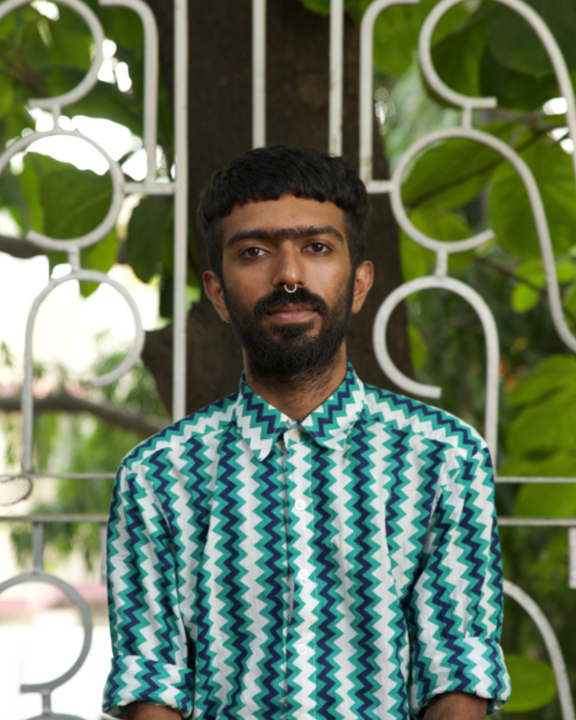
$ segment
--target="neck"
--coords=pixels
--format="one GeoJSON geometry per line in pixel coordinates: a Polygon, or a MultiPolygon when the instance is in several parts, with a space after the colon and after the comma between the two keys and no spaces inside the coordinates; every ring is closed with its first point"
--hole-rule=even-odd
{"type": "Polygon", "coordinates": [[[291,418],[297,421],[302,420],[334,393],[343,381],[347,371],[346,348],[343,341],[332,363],[324,368],[322,372],[306,373],[301,373],[291,376],[277,376],[266,378],[255,378],[250,371],[249,364],[244,353],[244,363],[246,371],[246,376],[249,387],[263,399],[291,418]]]}

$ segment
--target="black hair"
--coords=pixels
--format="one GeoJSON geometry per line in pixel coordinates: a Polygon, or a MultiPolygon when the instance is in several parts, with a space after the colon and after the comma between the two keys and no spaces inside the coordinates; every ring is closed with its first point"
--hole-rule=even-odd
{"type": "Polygon", "coordinates": [[[356,173],[341,157],[336,157],[320,151],[282,145],[276,145],[250,151],[213,175],[209,185],[202,191],[198,212],[198,220],[205,237],[210,265],[218,277],[222,278],[222,219],[230,215],[234,206],[241,206],[250,201],[258,202],[279,199],[282,195],[290,194],[296,197],[331,202],[344,211],[349,251],[353,270],[363,261],[364,247],[364,229],[368,208],[368,201],[365,186],[356,173]]]}

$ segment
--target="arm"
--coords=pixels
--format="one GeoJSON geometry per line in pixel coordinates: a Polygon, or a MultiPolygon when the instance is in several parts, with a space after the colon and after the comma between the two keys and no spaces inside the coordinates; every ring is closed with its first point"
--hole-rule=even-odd
{"type": "Polygon", "coordinates": [[[424,716],[424,720],[485,720],[487,711],[487,700],[469,694],[457,692],[452,692],[436,696],[431,700],[426,709],[424,716]]]}
{"type": "MultiPolygon", "coordinates": [[[[493,472],[490,458],[486,445],[469,437],[466,446],[447,451],[440,474],[434,506],[417,577],[406,608],[412,659],[410,702],[414,714],[421,719],[433,697],[451,693],[465,693],[487,699],[489,704],[486,712],[491,713],[500,708],[510,695],[510,683],[503,660],[503,654],[499,644],[502,618],[502,577],[498,536],[493,501],[493,472]]],[[[450,697],[437,709],[431,704],[428,713],[443,712],[436,717],[449,720],[456,715],[444,713],[444,703],[456,702],[450,697]]],[[[435,719],[436,715],[427,714],[427,720],[435,719]]]]}
{"type": "Polygon", "coordinates": [[[123,720],[181,720],[181,714],[173,709],[165,706],[154,706],[137,702],[139,703],[132,703],[125,707],[122,716],[123,720]]]}
{"type": "Polygon", "coordinates": [[[108,567],[110,628],[113,656],[104,696],[104,711],[115,717],[122,717],[126,706],[136,702],[136,709],[128,712],[151,713],[155,715],[134,715],[139,720],[173,720],[165,711],[171,708],[186,718],[192,714],[192,673],[188,665],[188,639],[179,606],[176,563],[171,547],[173,537],[161,504],[148,476],[147,465],[138,458],[121,466],[113,493],[108,534],[108,567]],[[141,711],[137,704],[145,705],[141,711]]]}

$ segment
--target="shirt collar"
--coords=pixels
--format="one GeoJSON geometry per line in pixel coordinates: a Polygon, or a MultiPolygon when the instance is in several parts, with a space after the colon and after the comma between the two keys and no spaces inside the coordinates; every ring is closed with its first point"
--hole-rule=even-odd
{"type": "Polygon", "coordinates": [[[333,450],[343,451],[348,434],[363,410],[365,397],[364,387],[348,361],[346,376],[342,383],[332,395],[305,418],[297,423],[255,393],[248,385],[244,372],[241,378],[239,395],[236,410],[236,422],[240,432],[254,454],[261,462],[269,455],[279,435],[292,426],[298,424],[319,444],[333,450]]]}

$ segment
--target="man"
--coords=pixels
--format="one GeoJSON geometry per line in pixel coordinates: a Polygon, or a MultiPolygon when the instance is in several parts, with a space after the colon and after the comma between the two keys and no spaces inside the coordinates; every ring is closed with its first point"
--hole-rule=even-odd
{"type": "Polygon", "coordinates": [[[362,383],[346,360],[345,334],[351,315],[359,312],[372,283],[373,265],[362,259],[367,198],[364,186],[343,160],[314,151],[279,146],[250,152],[214,176],[203,195],[199,211],[212,268],[203,275],[205,290],[221,318],[232,325],[242,346],[245,368],[239,392],[195,413],[137,447],[122,463],[114,491],[109,532],[110,613],[114,658],[105,694],[105,711],[136,720],[174,720],[180,717],[207,720],[408,720],[477,720],[501,706],[511,692],[499,645],[502,604],[499,548],[493,505],[493,475],[487,446],[473,429],[444,412],[362,383]]]}

